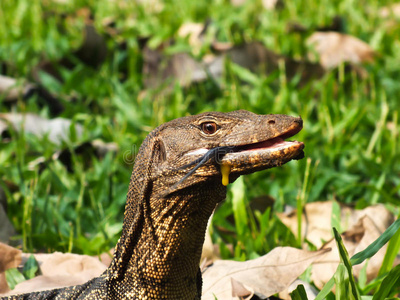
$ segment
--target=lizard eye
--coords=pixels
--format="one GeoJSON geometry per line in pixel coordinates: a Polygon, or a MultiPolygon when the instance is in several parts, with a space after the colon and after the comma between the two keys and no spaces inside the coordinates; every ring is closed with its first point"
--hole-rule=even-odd
{"type": "Polygon", "coordinates": [[[217,124],[213,122],[206,122],[201,124],[201,130],[205,133],[210,135],[216,132],[218,128],[217,124]]]}

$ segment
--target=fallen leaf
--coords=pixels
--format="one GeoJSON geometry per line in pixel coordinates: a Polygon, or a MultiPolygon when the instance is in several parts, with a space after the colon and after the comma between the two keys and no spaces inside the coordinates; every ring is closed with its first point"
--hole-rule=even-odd
{"type": "MultiPolygon", "coordinates": [[[[307,203],[302,214],[302,237],[306,239],[319,248],[323,245],[323,243],[333,238],[331,219],[332,219],[332,208],[334,204],[332,201],[326,201],[324,202],[319,202],[307,203]]],[[[393,216],[383,205],[379,204],[374,206],[370,206],[362,210],[356,210],[350,207],[344,205],[340,205],[340,224],[342,231],[349,229],[359,222],[362,217],[367,216],[374,220],[376,226],[382,233],[394,220],[393,216]]],[[[289,213],[277,213],[277,215],[284,224],[289,227],[295,236],[298,237],[297,216],[296,210],[294,210],[289,213]]]]}
{"type": "MultiPolygon", "coordinates": [[[[64,141],[68,141],[69,139],[72,121],[64,118],[47,119],[31,113],[24,114],[16,113],[0,113],[0,135],[9,128],[9,125],[12,125],[14,130],[21,132],[32,134],[39,138],[42,138],[47,135],[49,140],[55,144],[60,145],[64,141]]],[[[77,137],[81,136],[83,132],[83,127],[79,124],[73,124],[77,137]]]]}
{"type": "Polygon", "coordinates": [[[253,297],[254,293],[251,288],[248,287],[232,278],[231,277],[232,294],[232,298],[235,299],[245,300],[249,300],[253,297]]]}
{"type": "Polygon", "coordinates": [[[192,83],[204,81],[211,76],[216,82],[222,77],[225,72],[225,62],[228,58],[234,63],[255,73],[264,74],[269,74],[279,69],[281,65],[285,66],[286,75],[289,80],[300,73],[300,78],[299,86],[313,79],[320,78],[324,75],[325,71],[319,64],[302,61],[297,61],[275,53],[267,48],[260,42],[249,43],[225,48],[216,55],[207,55],[202,62],[198,62],[186,53],[178,53],[168,56],[163,54],[162,49],[153,50],[147,47],[144,48],[143,53],[144,61],[143,70],[145,87],[148,89],[154,89],[164,87],[171,90],[175,82],[177,82],[184,87],[188,86],[192,83]]]}
{"type": "Polygon", "coordinates": [[[369,62],[373,62],[375,54],[371,47],[363,41],[355,37],[337,32],[315,32],[308,38],[306,42],[308,46],[314,50],[309,52],[309,58],[312,60],[317,60],[314,53],[318,54],[319,59],[318,60],[324,68],[328,70],[337,67],[344,62],[348,62],[354,64],[359,64],[369,62]]]}
{"type": "Polygon", "coordinates": [[[29,96],[35,88],[33,84],[17,80],[17,79],[6,76],[0,75],[0,99],[4,99],[6,101],[12,102],[16,101],[20,98],[25,98],[29,97],[29,96]]]}
{"type": "Polygon", "coordinates": [[[115,143],[106,143],[100,140],[96,139],[96,140],[84,142],[78,145],[72,147],[68,147],[57,151],[49,158],[47,159],[43,156],[38,157],[32,161],[30,161],[28,165],[28,169],[33,170],[39,167],[39,171],[40,170],[44,169],[50,161],[54,161],[58,160],[66,167],[69,172],[74,172],[73,156],[72,152],[76,155],[83,157],[84,166],[85,168],[91,165],[91,157],[103,158],[108,152],[116,153],[119,149],[115,143]]]}
{"type": "MultiPolygon", "coordinates": [[[[164,10],[165,5],[164,1],[158,0],[136,0],[136,3],[142,5],[144,9],[145,12],[151,15],[152,14],[157,14],[164,10]]],[[[124,3],[126,1],[116,1],[124,3]]]]}
{"type": "MultiPolygon", "coordinates": [[[[308,240],[318,248],[320,248],[325,241],[332,239],[333,235],[332,236],[331,222],[330,222],[332,214],[332,202],[314,202],[312,203],[307,203],[304,209],[301,222],[302,226],[302,237],[308,240]]],[[[275,213],[278,217],[287,227],[291,229],[296,238],[298,238],[298,232],[297,211],[294,209],[289,212],[285,213],[275,213]]],[[[345,214],[347,212],[342,212],[345,214]]]]}
{"type": "Polygon", "coordinates": [[[186,53],[179,53],[167,56],[163,54],[161,50],[153,50],[146,46],[143,48],[143,56],[144,62],[143,66],[144,84],[147,89],[155,88],[159,88],[163,86],[172,87],[176,80],[182,86],[187,86],[193,82],[197,82],[205,80],[208,77],[202,64],[191,57],[186,53]]]}
{"type": "Polygon", "coordinates": [[[245,4],[247,0],[232,0],[230,1],[233,6],[241,6],[245,4]]]}
{"type": "Polygon", "coordinates": [[[207,227],[204,244],[203,245],[201,259],[202,265],[202,269],[206,267],[216,260],[220,258],[218,254],[217,255],[216,250],[212,242],[211,236],[209,231],[209,227],[207,227]]]}
{"type": "Polygon", "coordinates": [[[283,5],[283,1],[275,0],[262,0],[262,4],[265,9],[271,10],[277,7],[278,7],[278,5],[282,6],[283,5]]]}
{"type": "Polygon", "coordinates": [[[188,37],[188,42],[192,49],[192,53],[196,55],[200,53],[200,49],[203,43],[201,37],[202,32],[204,32],[206,25],[199,23],[188,22],[181,25],[181,26],[178,30],[178,36],[182,37],[183,38],[188,37]]]}
{"type": "MultiPolygon", "coordinates": [[[[83,134],[83,127],[79,124],[75,124],[70,120],[62,118],[46,119],[37,115],[29,113],[25,114],[11,113],[0,114],[0,135],[8,131],[10,126],[18,132],[23,132],[33,135],[42,140],[46,135],[50,141],[59,146],[63,143],[70,140],[71,127],[72,125],[78,140],[83,134]]],[[[38,165],[42,170],[50,160],[59,160],[67,167],[68,171],[73,172],[72,156],[71,149],[75,154],[88,158],[84,160],[89,165],[91,156],[95,156],[102,159],[108,152],[118,152],[118,146],[114,143],[106,143],[101,140],[97,139],[96,140],[84,142],[57,151],[49,158],[41,156],[29,162],[29,169],[34,170],[38,165]]]]}
{"type": "Polygon", "coordinates": [[[398,18],[400,17],[400,3],[395,3],[391,5],[383,7],[379,10],[379,16],[383,18],[387,18],[392,16],[398,18]]]}
{"type": "Polygon", "coordinates": [[[115,250],[115,248],[111,248],[110,251],[100,254],[100,256],[96,256],[104,265],[108,267],[111,264],[115,250]]]}
{"type": "Polygon", "coordinates": [[[17,249],[0,242],[0,294],[8,292],[10,290],[7,284],[7,282],[5,276],[5,271],[11,268],[15,268],[19,266],[22,260],[21,257],[21,251],[17,249]]]}
{"type": "MultiPolygon", "coordinates": [[[[271,10],[276,8],[277,7],[283,6],[283,1],[277,0],[262,0],[261,2],[264,9],[271,10]]],[[[231,0],[231,4],[234,6],[241,6],[245,4],[247,0],[231,0]]]]}
{"type": "MultiPolygon", "coordinates": [[[[379,215],[370,216],[365,214],[359,221],[341,235],[344,244],[348,252],[350,257],[366,248],[382,234],[384,230],[380,229],[375,222],[375,220],[379,219],[379,215]]],[[[312,268],[312,279],[317,287],[321,289],[329,280],[335,272],[340,261],[339,255],[335,240],[331,240],[321,248],[332,248],[331,252],[325,254],[315,262],[312,268]]],[[[357,278],[361,270],[367,262],[366,276],[368,281],[376,278],[383,261],[387,249],[387,245],[385,245],[371,258],[367,261],[353,267],[355,277],[357,278]]]]}
{"type": "MultiPolygon", "coordinates": [[[[18,284],[14,290],[0,296],[30,292],[58,288],[67,286],[83,284],[93,278],[100,275],[107,267],[96,258],[85,255],[80,255],[68,253],[65,254],[56,252],[51,254],[34,254],[35,257],[39,264],[42,275],[36,277],[18,284]]],[[[31,254],[24,254],[22,256],[23,261],[28,259],[31,254]]]]}
{"type": "Polygon", "coordinates": [[[60,101],[56,98],[39,84],[34,84],[29,82],[25,80],[17,79],[11,77],[0,75],[0,99],[4,99],[5,103],[12,104],[20,99],[26,100],[30,98],[35,95],[37,96],[37,101],[40,106],[47,104],[51,113],[54,115],[61,113],[64,109],[60,101]]]}
{"type": "MultiPolygon", "coordinates": [[[[328,248],[333,248],[332,252],[327,253],[313,265],[313,277],[314,282],[318,288],[322,288],[327,281],[331,278],[335,271],[340,260],[335,241],[333,238],[331,221],[332,215],[333,205],[338,205],[331,202],[315,202],[306,204],[302,217],[302,236],[319,248],[323,249],[328,248]]],[[[344,244],[348,251],[350,256],[364,249],[383,233],[390,225],[394,220],[394,216],[386,209],[384,205],[379,204],[374,206],[370,206],[362,210],[357,210],[344,205],[340,205],[340,226],[343,232],[342,237],[344,244]]],[[[367,270],[367,276],[368,280],[376,277],[383,260],[386,245],[373,257],[369,260],[367,270]]],[[[284,224],[290,228],[297,238],[297,215],[295,210],[289,213],[277,213],[278,216],[284,224]]],[[[361,264],[354,267],[356,278],[364,264],[361,264]]]]}
{"type": "Polygon", "coordinates": [[[317,259],[330,250],[326,249],[313,252],[287,247],[280,247],[274,249],[269,253],[259,258],[243,262],[229,261],[217,261],[203,272],[203,290],[202,299],[205,300],[218,298],[219,300],[228,299],[232,299],[233,292],[232,287],[232,279],[239,283],[248,290],[250,289],[257,293],[267,297],[286,289],[299,276],[317,259]]]}

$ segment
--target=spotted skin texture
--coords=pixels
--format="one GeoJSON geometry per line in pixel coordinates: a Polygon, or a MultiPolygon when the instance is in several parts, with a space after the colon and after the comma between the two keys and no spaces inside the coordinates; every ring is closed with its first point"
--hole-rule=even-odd
{"type": "Polygon", "coordinates": [[[2,299],[112,299],[166,299],[177,300],[200,299],[202,282],[199,266],[201,252],[208,220],[216,205],[226,198],[226,188],[221,181],[221,163],[230,165],[229,181],[232,182],[241,175],[282,165],[290,160],[302,158],[304,144],[296,142],[266,150],[265,144],[254,144],[275,139],[279,137],[286,138],[295,134],[302,129],[302,119],[283,115],[258,115],[242,110],[228,113],[211,112],[177,119],[161,125],[149,134],[141,146],[134,165],[131,177],[124,217],[123,230],[110,266],[102,275],[82,285],[28,294],[7,297],[2,299]],[[229,146],[232,151],[221,157],[209,159],[187,178],[183,178],[192,168],[185,168],[201,158],[204,153],[212,148],[229,146]],[[216,124],[216,132],[204,131],[204,123],[216,124]]]}

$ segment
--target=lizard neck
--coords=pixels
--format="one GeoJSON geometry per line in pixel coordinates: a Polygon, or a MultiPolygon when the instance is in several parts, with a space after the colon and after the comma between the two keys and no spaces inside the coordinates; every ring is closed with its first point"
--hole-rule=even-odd
{"type": "Polygon", "coordinates": [[[121,237],[116,247],[114,257],[108,272],[110,294],[118,294],[119,287],[124,287],[125,298],[131,295],[137,299],[160,299],[162,295],[168,299],[200,299],[201,283],[201,277],[199,273],[199,266],[203,242],[208,221],[217,203],[223,200],[226,195],[226,188],[215,180],[188,186],[165,196],[166,185],[163,177],[159,177],[154,182],[143,174],[143,169],[137,169],[135,163],[125,211],[123,230],[121,237]],[[146,177],[147,181],[142,180],[146,177]]]}

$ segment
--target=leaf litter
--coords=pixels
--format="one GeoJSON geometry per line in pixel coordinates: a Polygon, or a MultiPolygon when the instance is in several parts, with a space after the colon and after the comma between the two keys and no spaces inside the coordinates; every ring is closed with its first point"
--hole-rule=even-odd
{"type": "MultiPolygon", "coordinates": [[[[344,244],[350,256],[363,250],[375,240],[394,222],[394,215],[381,204],[359,210],[343,205],[340,206],[340,216],[333,217],[335,202],[330,201],[328,202],[316,202],[306,204],[302,217],[302,235],[304,239],[310,242],[320,249],[332,248],[332,251],[325,254],[315,262],[312,268],[312,279],[315,285],[321,289],[330,279],[335,272],[340,261],[336,243],[333,238],[332,227],[332,217],[340,220],[336,225],[340,226],[342,232],[341,236],[344,244]]],[[[367,281],[376,278],[383,261],[386,251],[387,245],[385,245],[368,261],[366,269],[367,281]]],[[[290,228],[295,236],[297,236],[297,220],[296,211],[287,214],[281,213],[278,216],[284,224],[290,228]]],[[[361,270],[365,266],[366,262],[361,264],[354,266],[354,274],[356,278],[360,275],[361,270]]],[[[303,247],[308,247],[306,243],[303,247]]]]}
{"type": "MultiPolygon", "coordinates": [[[[11,136],[8,131],[13,130],[19,133],[30,134],[41,140],[46,139],[59,147],[63,147],[65,143],[73,145],[72,149],[76,155],[82,155],[93,154],[97,157],[103,157],[106,153],[110,152],[114,153],[118,151],[118,146],[114,143],[106,143],[99,139],[78,143],[80,144],[72,143],[70,134],[74,131],[75,139],[79,140],[82,138],[84,130],[83,126],[68,119],[60,118],[47,119],[38,115],[30,113],[23,114],[19,113],[0,113],[0,135],[11,136]]],[[[73,169],[71,154],[71,147],[58,149],[51,157],[52,160],[60,160],[71,173],[73,169]]],[[[34,169],[39,165],[43,168],[48,161],[42,156],[28,163],[31,170],[34,169]]]]}
{"type": "MultiPolygon", "coordinates": [[[[62,253],[56,252],[51,254],[33,254],[35,258],[40,266],[41,275],[35,277],[20,283],[11,291],[7,288],[2,287],[0,291],[0,295],[8,295],[57,288],[85,283],[94,277],[99,276],[107,267],[97,258],[85,255],[81,255],[69,253],[62,253]]],[[[4,252],[0,245],[0,252],[6,253],[6,258],[9,257],[7,262],[3,260],[3,254],[0,263],[0,267],[5,266],[0,271],[0,279],[3,275],[6,268],[11,266],[16,267],[27,262],[31,254],[22,253],[18,250],[13,248],[4,252]],[[14,258],[12,259],[13,254],[14,258]]]]}
{"type": "Polygon", "coordinates": [[[250,292],[267,297],[279,292],[284,291],[294,281],[315,261],[331,249],[324,249],[314,252],[288,247],[277,247],[267,254],[255,259],[242,262],[223,260],[217,261],[203,272],[203,290],[202,299],[206,300],[210,299],[231,299],[232,295],[239,293],[238,289],[243,291],[243,287],[250,292]]]}
{"type": "Polygon", "coordinates": [[[355,37],[346,34],[335,32],[315,32],[307,39],[306,43],[311,50],[309,52],[309,58],[311,61],[318,60],[323,67],[328,70],[338,67],[341,64],[345,62],[351,63],[356,65],[364,63],[371,63],[374,61],[375,53],[369,45],[363,41],[355,37]],[[315,54],[319,55],[317,60],[315,54]]]}

